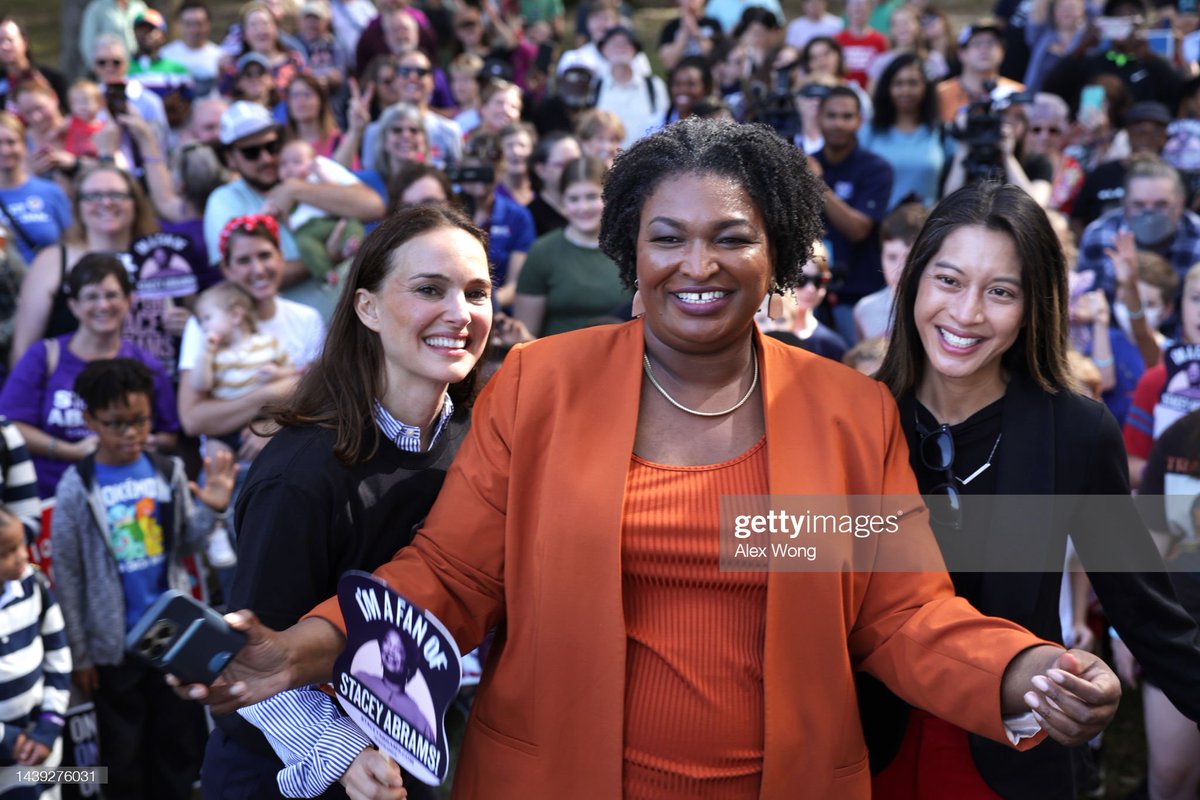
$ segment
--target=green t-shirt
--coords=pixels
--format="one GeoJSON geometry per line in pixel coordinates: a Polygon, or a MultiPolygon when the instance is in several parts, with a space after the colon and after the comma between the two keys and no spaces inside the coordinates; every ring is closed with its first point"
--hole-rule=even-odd
{"type": "Polygon", "coordinates": [[[553,18],[564,15],[564,5],[562,0],[519,0],[520,14],[527,25],[541,21],[552,22],[553,18]]]}
{"type": "Polygon", "coordinates": [[[518,279],[517,294],[545,296],[547,303],[541,332],[532,333],[546,336],[586,327],[594,323],[597,318],[608,316],[631,300],[632,294],[622,286],[616,264],[598,249],[585,248],[571,243],[561,228],[538,238],[531,247],[518,279]]]}

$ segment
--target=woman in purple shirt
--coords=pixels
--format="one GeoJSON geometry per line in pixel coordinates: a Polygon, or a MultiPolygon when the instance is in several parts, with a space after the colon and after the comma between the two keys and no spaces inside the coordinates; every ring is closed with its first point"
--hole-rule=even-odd
{"type": "Polygon", "coordinates": [[[18,361],[0,393],[0,414],[12,420],[25,438],[37,472],[38,494],[43,499],[53,498],[58,481],[71,463],[81,460],[95,449],[96,439],[83,422],[83,403],[73,390],[76,377],[89,361],[121,357],[134,358],[146,364],[155,375],[155,414],[151,446],[168,449],[173,447],[179,426],[174,393],[169,378],[156,358],[122,338],[122,328],[130,310],[132,287],[125,265],[112,253],[92,253],[83,257],[67,276],[70,309],[80,322],[77,331],[34,343],[18,361]]]}

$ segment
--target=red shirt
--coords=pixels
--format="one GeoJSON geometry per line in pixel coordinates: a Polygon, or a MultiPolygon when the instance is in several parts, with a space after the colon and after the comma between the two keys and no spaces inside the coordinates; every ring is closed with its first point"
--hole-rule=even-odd
{"type": "Polygon", "coordinates": [[[846,77],[866,90],[869,81],[868,74],[869,68],[877,56],[889,50],[888,41],[882,33],[868,27],[862,35],[857,35],[846,29],[832,37],[842,46],[846,77]]]}

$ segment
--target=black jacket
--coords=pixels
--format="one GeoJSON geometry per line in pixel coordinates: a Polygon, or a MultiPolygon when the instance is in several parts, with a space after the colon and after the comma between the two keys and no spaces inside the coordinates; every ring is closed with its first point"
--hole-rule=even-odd
{"type": "MultiPolygon", "coordinates": [[[[1041,514],[1030,514],[1030,502],[996,503],[987,529],[985,567],[974,602],[982,613],[1015,621],[1047,640],[1062,641],[1058,609],[1067,537],[1069,533],[1084,567],[1119,547],[1142,563],[1159,563],[1153,543],[1132,500],[1117,511],[1128,519],[1114,520],[1113,503],[1097,504],[1057,497],[1041,514]],[[1027,572],[1030,563],[1043,565],[1044,572],[1027,572]]],[[[1003,407],[1003,455],[997,459],[996,495],[1129,495],[1126,455],[1119,425],[1103,405],[1065,390],[1051,396],[1018,372],[1008,384],[1003,407]]],[[[1090,572],[1089,577],[1109,619],[1142,666],[1148,679],[1163,690],[1178,708],[1193,721],[1200,717],[1200,629],[1178,602],[1166,573],[1158,572],[1090,572]]],[[[977,768],[990,787],[1005,798],[1075,798],[1068,750],[1051,739],[1024,753],[972,734],[969,739],[977,768]]],[[[860,682],[860,707],[874,768],[878,771],[895,756],[907,719],[907,707],[878,683],[860,682]]],[[[915,399],[910,394],[899,402],[911,453],[917,454],[920,436],[913,428],[915,399]]]]}

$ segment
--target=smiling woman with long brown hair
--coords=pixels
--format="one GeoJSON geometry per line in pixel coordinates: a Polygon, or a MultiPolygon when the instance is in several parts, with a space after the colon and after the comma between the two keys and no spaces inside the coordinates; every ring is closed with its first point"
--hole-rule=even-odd
{"type": "MultiPolygon", "coordinates": [[[[1067,272],[1061,247],[1045,213],[1029,195],[1014,185],[982,182],[953,193],[934,209],[914,244],[896,289],[894,332],[878,377],[896,398],[916,480],[931,502],[933,528],[948,558],[973,542],[985,556],[967,571],[951,572],[956,591],[980,611],[1015,621],[1048,641],[1064,640],[1058,613],[1062,571],[1042,571],[1045,565],[1063,565],[1068,533],[1111,621],[1154,679],[1191,717],[1200,718],[1195,676],[1200,669],[1200,632],[1176,600],[1153,543],[1132,503],[1080,500],[1079,495],[1130,495],[1121,430],[1104,405],[1076,393],[1067,365],[1067,272]],[[1053,514],[1022,514],[1031,505],[1017,498],[1001,503],[996,495],[1056,495],[1062,497],[1053,514]],[[1108,571],[1097,564],[1158,564],[1158,572],[1108,571]],[[999,552],[1022,554],[1024,561],[1007,560],[999,552]]],[[[987,741],[923,711],[911,710],[877,685],[866,683],[861,704],[876,766],[889,765],[874,781],[874,798],[922,798],[915,788],[932,778],[962,798],[1057,798],[1075,796],[1069,752],[1052,742],[1023,754],[987,741]]]]}

